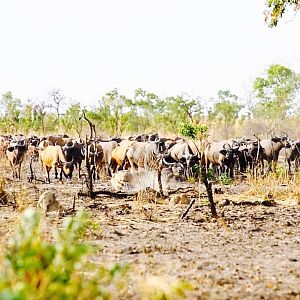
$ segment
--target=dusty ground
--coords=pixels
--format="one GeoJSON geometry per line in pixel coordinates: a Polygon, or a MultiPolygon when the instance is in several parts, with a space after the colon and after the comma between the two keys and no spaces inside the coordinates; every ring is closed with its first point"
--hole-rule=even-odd
{"type": "MultiPolygon", "coordinates": [[[[61,184],[54,180],[52,184],[48,185],[38,182],[28,183],[26,179],[30,173],[28,167],[22,168],[25,172],[22,182],[12,182],[7,163],[2,163],[0,176],[7,179],[6,189],[15,196],[21,206],[36,205],[39,195],[46,190],[55,190],[58,198],[66,209],[70,209],[75,195],[76,209],[83,208],[90,212],[92,220],[101,224],[101,231],[92,237],[94,243],[100,245],[101,249],[91,258],[96,262],[123,262],[130,263],[135,271],[135,275],[141,278],[154,275],[169,282],[184,279],[192,283],[195,289],[189,295],[188,299],[300,299],[300,206],[292,199],[277,198],[271,194],[266,195],[269,201],[263,202],[261,195],[246,194],[252,187],[246,182],[235,183],[231,186],[218,186],[218,194],[215,195],[220,220],[212,219],[207,205],[203,187],[201,187],[202,196],[199,200],[196,192],[189,191],[188,198],[196,197],[196,202],[190,211],[186,219],[182,220],[180,216],[188,204],[170,204],[169,199],[159,200],[155,204],[148,193],[135,197],[120,199],[104,196],[98,197],[94,200],[76,197],[78,191],[86,187],[76,179],[61,184]]],[[[20,212],[9,205],[0,205],[0,238],[2,242],[11,234],[20,212]]],[[[62,219],[54,214],[42,220],[44,228],[49,231],[61,225],[62,219]]],[[[96,184],[95,189],[110,189],[109,181],[101,181],[96,184]]],[[[40,167],[36,166],[38,178],[42,179],[40,167]]],[[[283,185],[284,190],[290,186],[283,185]]]]}

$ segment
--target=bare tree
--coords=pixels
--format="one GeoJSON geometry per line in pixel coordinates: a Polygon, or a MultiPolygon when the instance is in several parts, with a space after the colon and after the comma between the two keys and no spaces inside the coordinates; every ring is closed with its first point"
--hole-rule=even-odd
{"type": "Polygon", "coordinates": [[[65,99],[65,97],[59,89],[53,89],[53,90],[49,92],[50,100],[54,103],[49,104],[49,107],[54,108],[57,115],[57,117],[59,120],[61,115],[60,111],[60,107],[65,99]]]}

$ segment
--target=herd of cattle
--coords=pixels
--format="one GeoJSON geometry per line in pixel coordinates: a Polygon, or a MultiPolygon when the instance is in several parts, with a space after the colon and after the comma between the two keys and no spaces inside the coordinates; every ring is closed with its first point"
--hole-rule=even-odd
{"type": "Polygon", "coordinates": [[[119,138],[112,138],[108,140],[97,138],[85,142],[80,139],[73,139],[65,135],[40,137],[34,136],[26,137],[20,134],[15,136],[7,135],[0,136],[0,150],[2,156],[6,156],[10,163],[14,178],[21,179],[21,164],[26,159],[40,161],[45,172],[46,182],[50,183],[50,170],[54,170],[55,178],[62,180],[63,174],[67,179],[71,179],[75,168],[77,169],[78,178],[82,177],[81,170],[82,162],[89,163],[93,171],[92,176],[95,181],[103,171],[110,176],[121,170],[136,170],[140,169],[147,170],[161,168],[166,168],[170,170],[177,176],[188,178],[198,169],[200,164],[214,170],[218,175],[225,174],[230,177],[250,171],[254,174],[263,174],[274,170],[281,150],[284,149],[284,155],[287,171],[292,172],[290,163],[294,161],[295,173],[298,167],[300,158],[300,142],[290,139],[286,136],[260,140],[256,139],[232,139],[216,142],[186,140],[181,138],[163,138],[156,134],[141,134],[127,139],[119,138]],[[265,170],[264,161],[268,163],[267,170],[265,170]]]}

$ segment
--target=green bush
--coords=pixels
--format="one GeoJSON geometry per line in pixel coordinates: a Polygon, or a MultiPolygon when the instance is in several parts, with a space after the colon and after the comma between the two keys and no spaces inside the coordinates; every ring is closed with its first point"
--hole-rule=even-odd
{"type": "Polygon", "coordinates": [[[91,250],[87,240],[91,235],[91,231],[99,230],[98,225],[89,220],[85,212],[80,212],[73,218],[66,218],[62,230],[56,231],[54,242],[49,242],[40,232],[40,214],[34,209],[27,209],[13,238],[8,241],[2,261],[0,259],[0,299],[9,300],[62,300],[83,299],[87,300],[98,299],[126,299],[132,297],[132,293],[137,293],[139,299],[151,299],[160,300],[185,298],[187,291],[191,290],[191,285],[185,281],[168,284],[162,281],[143,292],[139,292],[137,288],[129,289],[131,279],[128,265],[115,264],[111,267],[103,266],[97,266],[93,263],[89,263],[86,256],[91,250]]]}
{"type": "Polygon", "coordinates": [[[233,183],[232,177],[231,179],[227,174],[221,174],[218,178],[219,181],[224,185],[229,185],[233,183]]]}
{"type": "Polygon", "coordinates": [[[122,279],[127,270],[126,266],[115,265],[111,268],[102,267],[96,271],[85,273],[84,271],[89,270],[87,263],[84,259],[90,248],[82,239],[85,235],[87,222],[86,215],[82,212],[78,213],[75,218],[67,218],[63,225],[63,229],[55,234],[55,242],[51,243],[42,238],[40,231],[40,217],[36,210],[28,209],[25,212],[16,234],[8,243],[5,255],[1,266],[0,281],[0,299],[85,299],[111,299],[114,292],[122,293],[122,279]],[[113,290],[112,286],[119,287],[113,290]]]}

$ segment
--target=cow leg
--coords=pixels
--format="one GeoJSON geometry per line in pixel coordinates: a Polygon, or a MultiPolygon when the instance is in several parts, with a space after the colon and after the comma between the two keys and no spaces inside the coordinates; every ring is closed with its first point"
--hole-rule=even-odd
{"type": "Polygon", "coordinates": [[[58,179],[58,175],[57,166],[54,166],[55,179],[58,179]]]}
{"type": "Polygon", "coordinates": [[[299,158],[296,158],[295,161],[295,174],[298,170],[299,164],[299,158]]]}
{"type": "Polygon", "coordinates": [[[95,169],[95,165],[91,165],[90,172],[91,172],[91,176],[94,182],[96,179],[96,174],[94,173],[96,173],[95,169]]]}
{"type": "Polygon", "coordinates": [[[112,172],[111,171],[110,166],[111,165],[107,164],[107,174],[110,178],[112,176],[112,172]]]}
{"type": "Polygon", "coordinates": [[[10,163],[12,170],[12,175],[14,176],[12,176],[14,180],[15,176],[15,170],[14,166],[10,161],[10,163]]]}
{"type": "Polygon", "coordinates": [[[264,175],[265,171],[264,173],[264,160],[263,159],[261,160],[260,161],[261,175],[264,175]]]}
{"type": "Polygon", "coordinates": [[[78,162],[78,178],[80,181],[81,175],[81,162],[78,162]]]}
{"type": "Polygon", "coordinates": [[[21,178],[20,173],[21,175],[21,162],[18,166],[18,175],[17,173],[18,176],[19,181],[21,178]]]}
{"type": "MultiPolygon", "coordinates": [[[[291,161],[288,157],[287,161],[288,167],[288,173],[291,174],[291,161]]],[[[295,160],[295,164],[296,166],[296,162],[295,160]]]]}
{"type": "Polygon", "coordinates": [[[50,183],[50,173],[51,167],[45,166],[46,174],[46,183],[50,183]]]}

